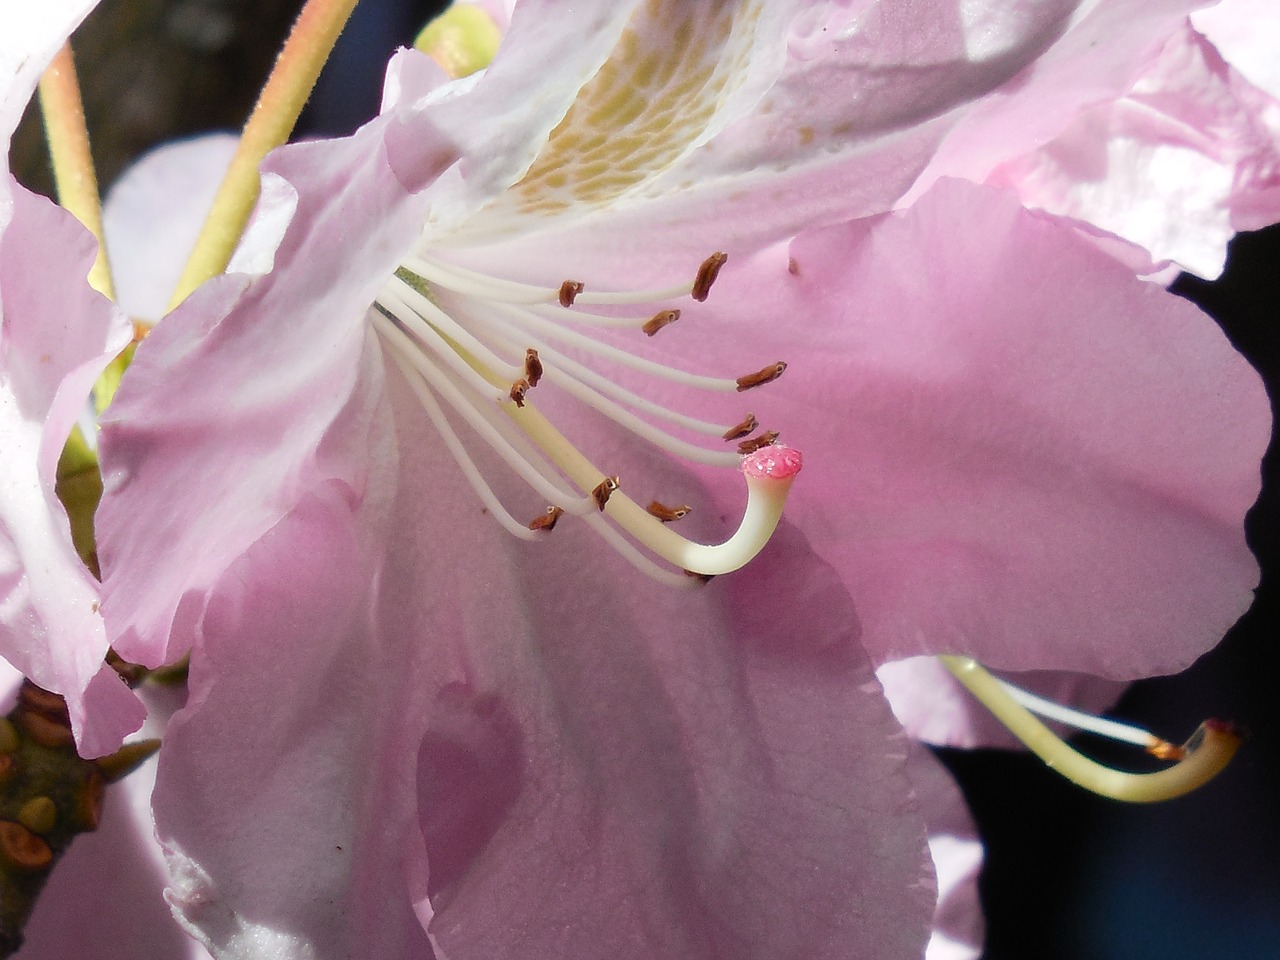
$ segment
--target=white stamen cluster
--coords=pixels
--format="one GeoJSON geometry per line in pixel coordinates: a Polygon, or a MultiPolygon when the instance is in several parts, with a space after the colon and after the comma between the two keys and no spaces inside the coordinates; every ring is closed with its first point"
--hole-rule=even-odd
{"type": "Polygon", "coordinates": [[[731,425],[708,422],[661,405],[626,388],[593,367],[595,363],[618,365],[647,376],[710,392],[735,393],[775,380],[786,366],[780,362],[735,380],[700,376],[631,353],[593,336],[591,330],[632,330],[650,337],[679,318],[680,311],[668,308],[625,317],[593,312],[586,308],[650,305],[684,296],[704,301],[726,257],[717,253],[703,263],[692,283],[664,289],[630,292],[597,292],[572,279],[547,288],[491,277],[430,256],[407,257],[376,300],[371,317],[385,347],[486,509],[513,535],[530,541],[544,536],[564,514],[582,519],[641,571],[661,581],[683,586],[693,582],[685,573],[708,576],[731,571],[748,562],[771,537],[799,458],[795,453],[793,470],[747,470],[748,504],[738,532],[718,547],[692,543],[665,525],[690,509],[653,503],[646,511],[619,491],[619,480],[597,469],[537,410],[531,396],[544,380],[669,454],[710,465],[732,467],[777,440],[774,431],[743,439],[758,426],[753,416],[731,425]],[[551,505],[529,524],[516,519],[502,504],[453,426],[459,418],[526,484],[551,505]],[[720,441],[741,440],[737,450],[713,449],[674,436],[650,421],[659,420],[720,441]],[[680,569],[673,570],[653,561],[651,553],[680,569]]]}

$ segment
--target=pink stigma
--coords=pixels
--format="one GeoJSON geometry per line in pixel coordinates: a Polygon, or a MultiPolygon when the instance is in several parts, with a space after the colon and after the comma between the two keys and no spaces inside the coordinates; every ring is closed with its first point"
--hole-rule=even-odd
{"type": "Polygon", "coordinates": [[[744,457],[741,466],[744,475],[749,478],[773,479],[777,480],[790,479],[800,472],[803,464],[803,456],[798,449],[777,445],[768,445],[744,457]]]}

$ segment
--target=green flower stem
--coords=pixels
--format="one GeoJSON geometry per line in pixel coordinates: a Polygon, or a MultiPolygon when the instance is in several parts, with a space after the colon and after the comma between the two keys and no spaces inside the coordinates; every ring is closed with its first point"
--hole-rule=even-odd
{"type": "Polygon", "coordinates": [[[103,236],[100,197],[72,50],[67,42],[46,69],[39,83],[39,94],[59,202],[81,222],[98,240],[98,254],[89,275],[90,286],[114,300],[113,284],[103,236]]]}
{"type": "Polygon", "coordinates": [[[323,67],[358,0],[308,0],[279,56],[275,66],[242,133],[239,145],[169,305],[172,310],[202,283],[226,270],[260,193],[259,165],[266,154],[287,141],[323,67]]]}

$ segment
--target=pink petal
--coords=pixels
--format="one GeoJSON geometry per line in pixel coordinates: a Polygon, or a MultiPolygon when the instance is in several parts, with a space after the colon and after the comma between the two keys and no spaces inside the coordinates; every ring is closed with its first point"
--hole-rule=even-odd
{"type": "Polygon", "coordinates": [[[109,646],[98,608],[98,588],[74,550],[65,513],[55,494],[56,468],[60,452],[100,370],[131,338],[128,320],[84,281],[96,250],[92,238],[72,217],[10,181],[1,187],[11,200],[11,218],[0,235],[0,314],[3,318],[3,352],[0,356],[0,446],[5,452],[4,476],[0,480],[0,654],[34,682],[66,697],[81,754],[90,758],[116,749],[125,734],[137,728],[145,714],[140,704],[103,660],[109,646]]]}
{"type": "MultiPolygon", "coordinates": [[[[97,5],[97,0],[48,0],[36,6],[27,6],[9,11],[5,18],[5,28],[0,38],[0,128],[7,142],[16,127],[45,67],[81,20],[97,5]]],[[[6,220],[4,199],[0,199],[0,229],[6,220]]]]}
{"type": "Polygon", "coordinates": [[[950,181],[906,213],[805,236],[791,247],[726,270],[691,335],[731,370],[785,357],[792,367],[758,399],[765,420],[806,453],[806,468],[790,496],[789,515],[842,574],[857,602],[863,642],[880,661],[926,652],[966,652],[999,669],[1070,669],[1118,678],[1175,671],[1213,644],[1248,606],[1258,570],[1244,541],[1241,523],[1258,490],[1258,464],[1269,433],[1269,408],[1257,377],[1212,323],[1191,305],[1143,282],[1052,220],[1027,214],[1007,194],[950,181]]]}
{"type": "MultiPolygon", "coordinates": [[[[737,252],[808,226],[882,212],[905,192],[951,124],[962,121],[987,132],[979,102],[1007,100],[1000,91],[1024,68],[1036,70],[1043,102],[1019,100],[1027,114],[1069,107],[1068,119],[1084,104],[1115,94],[1094,68],[1105,63],[1120,90],[1128,89],[1133,51],[1161,42],[1190,2],[1167,0],[1155,10],[1117,2],[1080,22],[1068,21],[1072,4],[990,6],[979,9],[891,2],[866,10],[831,3],[719,4],[724,31],[695,4],[671,0],[642,7],[611,5],[608,23],[554,4],[523,3],[516,8],[510,33],[489,71],[423,99],[420,116],[448,134],[466,160],[433,187],[433,226],[447,234],[458,230],[469,244],[521,238],[519,257],[548,266],[546,253],[604,268],[661,270],[719,249],[737,252]],[[556,45],[566,34],[560,17],[572,18],[573,48],[562,53],[556,45]],[[654,76],[659,56],[675,78],[666,86],[654,76]]],[[[408,120],[402,134],[393,131],[391,158],[415,156],[425,140],[408,120]]]]}
{"type": "Polygon", "coordinates": [[[1059,39],[999,94],[982,100],[972,106],[955,126],[908,197],[914,200],[942,176],[958,176],[981,183],[1000,164],[1055,139],[1082,111],[1094,105],[1110,103],[1125,95],[1161,50],[1168,37],[1180,29],[1187,13],[1199,5],[1195,0],[1111,0],[1077,10],[1059,39]]]}
{"type": "Polygon", "coordinates": [[[169,728],[157,795],[157,819],[176,872],[174,898],[187,919],[230,955],[254,942],[282,956],[340,956],[356,942],[382,956],[425,956],[408,894],[416,888],[434,943],[450,958],[556,957],[919,957],[931,908],[920,824],[914,819],[901,769],[904,745],[852,637],[853,614],[833,573],[813,560],[794,533],[782,538],[773,563],[686,593],[637,580],[620,561],[586,544],[587,531],[568,525],[540,544],[518,543],[480,514],[402,387],[395,384],[400,481],[390,510],[371,492],[358,507],[336,486],[307,499],[232,567],[199,621],[191,705],[169,728]],[[390,536],[379,572],[366,567],[380,530],[390,536]]]}
{"type": "Polygon", "coordinates": [[[1237,230],[1256,228],[1280,219],[1280,104],[1244,83],[1201,36],[1187,26],[1176,32],[1123,98],[1087,109],[1049,145],[997,167],[987,182],[1014,187],[1026,204],[1097,225],[1147,249],[1155,260],[1170,260],[1204,277],[1217,277],[1225,260],[1227,243],[1237,230]]]}
{"type": "Polygon", "coordinates": [[[104,609],[123,657],[153,665],[178,659],[192,642],[189,621],[170,632],[187,594],[195,604],[232,561],[293,509],[301,495],[321,484],[339,483],[359,499],[367,480],[368,405],[376,404],[379,360],[368,349],[365,311],[418,231],[424,215],[391,174],[379,145],[382,129],[373,126],[352,139],[323,144],[301,144],[279,153],[280,163],[306,170],[312,191],[298,201],[291,191],[286,206],[300,203],[287,235],[274,254],[277,271],[254,279],[234,275],[207,285],[166,319],[144,343],[103,424],[102,453],[107,494],[96,518],[104,575],[104,609]],[[361,224],[371,232],[358,243],[338,242],[361,224]]]}
{"type": "Polygon", "coordinates": [[[172,878],[169,896],[181,920],[210,941],[217,956],[334,957],[429,957],[430,949],[410,903],[400,862],[412,804],[410,764],[425,717],[425,690],[415,690],[425,646],[419,636],[382,637],[371,631],[369,604],[376,568],[348,490],[331,482],[307,497],[232,566],[198,621],[198,643],[192,658],[190,706],[175,718],[165,739],[155,798],[157,828],[168,853],[172,878]]]}
{"type": "Polygon", "coordinates": [[[1270,0],[1222,0],[1208,8],[1195,11],[1191,17],[1192,25],[1212,42],[1228,63],[1251,83],[1276,98],[1280,100],[1280,59],[1275,56],[1275,36],[1280,24],[1280,9],[1270,0]]]}
{"type": "Polygon", "coordinates": [[[983,862],[983,847],[960,792],[949,774],[925,747],[913,743],[908,756],[908,773],[929,830],[929,848],[935,867],[939,892],[933,920],[933,932],[925,951],[924,960],[976,960],[981,955],[985,925],[978,890],[978,878],[983,862]]]}

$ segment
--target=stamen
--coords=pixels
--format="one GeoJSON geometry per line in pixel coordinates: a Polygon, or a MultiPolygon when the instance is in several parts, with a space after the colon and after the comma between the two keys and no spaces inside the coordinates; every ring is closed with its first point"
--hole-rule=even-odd
{"type": "Polygon", "coordinates": [[[674,507],[667,506],[658,501],[652,501],[645,510],[666,524],[681,519],[689,514],[692,508],[684,504],[674,507]]]}
{"type": "Polygon", "coordinates": [[[727,261],[727,255],[721,252],[717,252],[708,257],[700,266],[690,294],[695,301],[702,302],[707,299],[711,288],[721,269],[727,261]]]}
{"type": "Polygon", "coordinates": [[[768,431],[756,437],[746,440],[738,444],[738,454],[747,455],[754,453],[763,448],[775,444],[779,436],[779,431],[768,431]]]}
{"type": "Polygon", "coordinates": [[[680,309],[669,309],[655,313],[653,317],[644,324],[641,329],[647,336],[652,337],[662,329],[678,320],[681,315],[680,309]]]}
{"type": "Polygon", "coordinates": [[[619,477],[615,476],[611,477],[606,477],[597,486],[592,489],[591,495],[599,510],[603,512],[612,494],[619,489],[619,477]]]}
{"type": "Polygon", "coordinates": [[[568,308],[586,303],[617,305],[651,303],[682,295],[705,299],[727,257],[717,253],[703,262],[694,283],[666,290],[586,293],[582,281],[566,280],[557,287],[542,287],[495,278],[428,257],[406,259],[375,302],[372,323],[482,501],[503,526],[527,540],[553,528],[565,511],[577,515],[639,569],[662,582],[689,583],[682,570],[703,578],[737,569],[759,552],[775,530],[788,489],[801,464],[798,452],[779,447],[760,448],[777,441],[776,431],[745,439],[758,426],[753,416],[730,428],[681,414],[629,391],[587,365],[598,358],[678,384],[718,392],[735,392],[775,380],[785,366],[781,363],[735,380],[692,375],[596,339],[591,328],[638,329],[651,336],[679,318],[680,310],[664,309],[645,317],[606,317],[568,308]],[[528,394],[544,378],[639,436],[682,456],[709,464],[741,463],[749,493],[739,529],[722,544],[712,546],[691,542],[665,526],[689,513],[688,505],[671,507],[654,500],[647,511],[619,491],[619,479],[600,472],[537,411],[528,394]],[[520,524],[501,505],[467,454],[449,419],[457,413],[484,442],[552,507],[531,522],[520,524]],[[708,436],[738,439],[740,456],[686,442],[638,417],[632,410],[659,417],[708,436]],[[586,355],[583,363],[570,358],[541,339],[586,355]],[[564,321],[588,325],[580,331],[564,321]],[[521,356],[522,364],[504,358],[521,356]]]}
{"type": "Polygon", "coordinates": [[[1139,727],[1085,713],[1039,696],[997,677],[997,681],[1013,699],[1029,710],[1038,715],[1114,740],[1139,746],[1161,759],[1177,760],[1183,757],[1182,748],[1170,743],[1139,727]]]}
{"type": "Polygon", "coordinates": [[[772,365],[754,373],[739,377],[736,382],[736,390],[740,392],[772,382],[780,377],[787,367],[785,362],[780,361],[772,365]]]}
{"type": "Polygon", "coordinates": [[[709,450],[671,435],[634,415],[558,368],[552,368],[547,374],[551,381],[569,393],[632,432],[663,450],[694,461],[716,466],[733,466],[732,455],[722,450],[709,450]]]}
{"type": "Polygon", "coordinates": [[[557,323],[567,322],[611,329],[642,330],[653,318],[651,314],[639,315],[611,316],[578,309],[587,295],[583,294],[572,311],[565,311],[555,304],[516,305],[517,309],[526,310],[557,323]]]}
{"type": "MultiPolygon", "coordinates": [[[[620,491],[613,490],[607,502],[607,513],[619,526],[656,555],[679,568],[706,574],[723,574],[738,569],[757,555],[771,537],[780,519],[787,492],[802,466],[802,456],[798,450],[780,446],[770,446],[743,459],[742,470],[748,489],[747,505],[738,529],[727,541],[713,546],[692,542],[676,533],[620,491]]],[[[506,408],[506,412],[567,476],[582,489],[592,489],[607,478],[538,411],[531,404],[522,409],[506,408]]]]}
{"type": "Polygon", "coordinates": [[[535,531],[549,531],[553,530],[556,524],[565,511],[557,506],[553,505],[548,507],[545,513],[536,518],[527,525],[529,529],[535,531]]]}
{"type": "Polygon", "coordinates": [[[758,428],[759,424],[754,414],[748,413],[746,417],[738,424],[726,431],[721,437],[727,442],[731,442],[745,437],[758,428]]]}
{"type": "Polygon", "coordinates": [[[525,376],[529,383],[530,387],[536,387],[543,374],[543,367],[536,349],[527,347],[526,351],[524,368],[525,376]]]}
{"type": "Polygon", "coordinates": [[[560,286],[558,294],[558,300],[561,306],[567,308],[573,306],[577,296],[583,292],[585,286],[582,282],[571,280],[565,280],[560,286]]]}
{"type": "MultiPolygon", "coordinates": [[[[483,300],[525,305],[557,303],[561,288],[543,287],[500,278],[470,270],[457,264],[430,258],[407,256],[401,262],[401,269],[416,276],[424,282],[467,296],[483,300]]],[[[573,301],[579,304],[620,305],[656,302],[690,295],[691,286],[687,283],[649,290],[617,292],[578,292],[573,301]]]]}
{"type": "Polygon", "coordinates": [[[515,343],[520,336],[539,345],[540,358],[544,354],[565,377],[590,386],[601,394],[612,397],[627,405],[708,436],[724,435],[724,425],[711,423],[666,408],[617,384],[588,367],[546,345],[545,341],[516,330],[515,325],[494,319],[494,327],[500,327],[509,334],[502,340],[509,345],[515,343]]]}
{"type": "MultiPolygon", "coordinates": [[[[451,346],[447,352],[456,354],[458,347],[492,371],[497,378],[514,380],[521,375],[522,369],[504,361],[491,353],[474,335],[451,316],[405,281],[395,276],[378,296],[377,303],[392,312],[408,331],[428,342],[442,338],[451,346]]],[[[446,351],[437,351],[443,358],[446,351]]]]}
{"type": "MultiPolygon", "coordinates": [[[[431,404],[438,406],[424,384],[429,383],[468,423],[476,432],[513,470],[526,483],[549,501],[558,502],[570,513],[581,516],[593,511],[596,505],[590,497],[577,497],[547,477],[530,457],[515,448],[511,440],[504,436],[490,416],[500,416],[486,404],[478,403],[463,394],[461,388],[419,351],[415,349],[407,335],[379,313],[374,313],[374,324],[402,371],[413,371],[405,374],[426,406],[427,402],[418,388],[425,390],[431,404]]],[[[525,526],[512,518],[512,524],[524,531],[525,526]]]]}
{"type": "Polygon", "coordinates": [[[716,392],[744,391],[743,381],[773,371],[772,376],[747,385],[756,386],[777,378],[785,367],[783,363],[776,364],[759,373],[735,380],[702,376],[685,372],[638,356],[625,350],[604,344],[578,331],[568,329],[562,324],[545,319],[531,312],[522,312],[516,321],[522,328],[533,328],[547,338],[569,344],[584,351],[637,371],[696,388],[716,392]]]}
{"type": "Polygon", "coordinates": [[[1073,782],[1097,794],[1126,802],[1143,803],[1172,799],[1193,791],[1208,782],[1226,766],[1240,745],[1240,738],[1227,724],[1213,720],[1203,722],[1181,749],[1183,757],[1171,767],[1152,773],[1141,774],[1118,771],[1083,756],[1060,739],[1013,696],[1003,684],[970,658],[942,655],[938,660],[1020,740],[1049,766],[1073,782]]]}
{"type": "Polygon", "coordinates": [[[520,539],[529,540],[536,536],[530,529],[522,527],[506,510],[488,485],[445,416],[438,402],[412,366],[398,350],[391,350],[391,357],[404,375],[414,393],[468,482],[483,504],[505,529],[520,539]]]}

